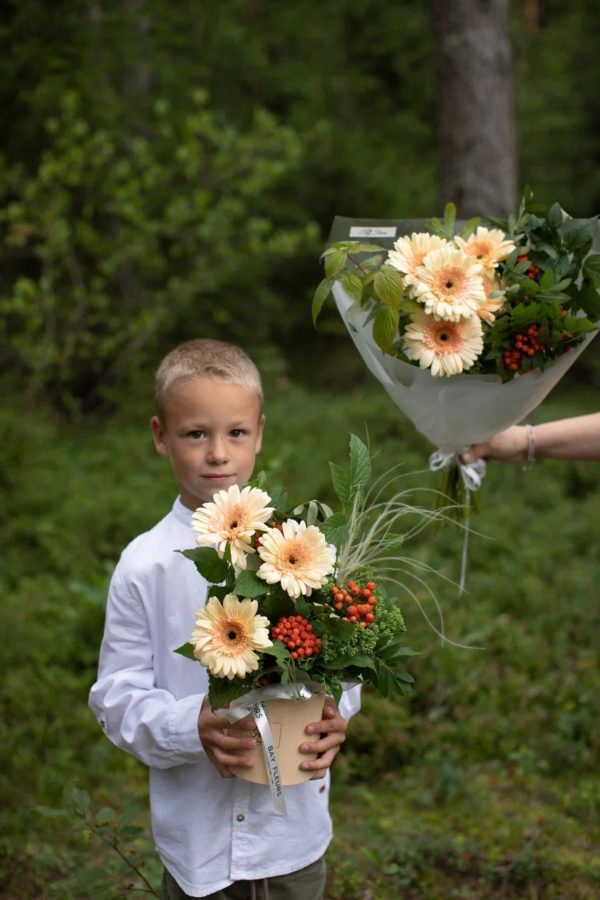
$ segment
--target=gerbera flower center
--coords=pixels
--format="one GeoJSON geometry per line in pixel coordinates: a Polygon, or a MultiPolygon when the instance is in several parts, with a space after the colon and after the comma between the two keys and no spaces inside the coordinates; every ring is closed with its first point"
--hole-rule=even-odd
{"type": "Polygon", "coordinates": [[[463,287],[465,279],[465,274],[463,270],[457,269],[452,269],[450,270],[446,270],[440,273],[439,283],[441,293],[446,294],[453,294],[461,291],[463,287]]]}
{"type": "Polygon", "coordinates": [[[237,654],[240,650],[250,645],[247,630],[242,622],[237,620],[226,619],[219,623],[217,638],[220,652],[227,654],[237,654]]]}
{"type": "Polygon", "coordinates": [[[425,331],[424,338],[425,345],[437,352],[448,353],[456,352],[461,349],[464,343],[463,337],[459,328],[453,327],[453,323],[445,322],[441,323],[434,323],[425,331]]]}
{"type": "Polygon", "coordinates": [[[280,565],[283,571],[289,567],[296,568],[300,568],[306,564],[307,560],[306,548],[301,541],[293,540],[286,542],[282,548],[283,552],[280,557],[280,565]]]}

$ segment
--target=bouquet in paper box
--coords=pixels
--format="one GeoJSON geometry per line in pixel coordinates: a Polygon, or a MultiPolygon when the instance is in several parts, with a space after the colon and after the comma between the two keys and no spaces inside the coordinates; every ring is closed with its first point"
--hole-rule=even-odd
{"type": "MultiPolygon", "coordinates": [[[[286,514],[284,496],[266,492],[262,475],[252,486],[221,491],[194,513],[192,521],[199,548],[183,551],[209,582],[206,604],[198,611],[190,642],[178,650],[208,667],[209,697],[213,709],[228,708],[227,715],[232,721],[251,711],[255,716],[262,701],[289,705],[301,698],[318,697],[319,709],[310,711],[307,721],[320,720],[324,693],[340,699],[343,682],[372,683],[384,696],[393,691],[406,692],[413,679],[403,668],[404,660],[414,652],[401,643],[405,625],[396,596],[404,586],[398,579],[399,573],[420,580],[424,565],[405,556],[398,527],[404,516],[409,516],[411,534],[437,514],[404,503],[407,492],[384,501],[379,481],[368,490],[372,466],[367,448],[356,436],[350,437],[350,469],[331,464],[333,484],[342,506],[335,514],[326,505],[314,500],[286,514]]],[[[297,760],[294,767],[295,781],[311,775],[299,770],[297,760]]]]}
{"type": "MultiPolygon", "coordinates": [[[[402,411],[439,450],[431,459],[432,468],[457,467],[459,451],[521,420],[539,404],[594,336],[600,316],[600,254],[591,252],[599,238],[598,219],[575,222],[556,203],[548,209],[534,204],[531,191],[525,190],[517,215],[489,221],[484,227],[476,217],[457,229],[454,206],[447,205],[444,221],[397,223],[392,230],[391,247],[357,240],[336,241],[324,252],[325,278],[317,288],[312,306],[315,322],[327,297],[333,293],[338,309],[364,361],[402,411]]],[[[461,472],[468,488],[476,488],[486,465],[481,463],[478,470],[461,472]]],[[[369,234],[376,228],[349,228],[350,233],[369,234]]]]}

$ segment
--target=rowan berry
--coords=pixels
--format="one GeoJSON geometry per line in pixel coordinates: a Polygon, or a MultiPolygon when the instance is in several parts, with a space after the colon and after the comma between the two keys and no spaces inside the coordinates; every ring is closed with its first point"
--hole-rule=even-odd
{"type": "Polygon", "coordinates": [[[318,654],[322,642],[314,634],[312,623],[300,616],[281,617],[271,630],[271,637],[280,641],[292,651],[291,655],[293,659],[300,659],[318,654]]]}

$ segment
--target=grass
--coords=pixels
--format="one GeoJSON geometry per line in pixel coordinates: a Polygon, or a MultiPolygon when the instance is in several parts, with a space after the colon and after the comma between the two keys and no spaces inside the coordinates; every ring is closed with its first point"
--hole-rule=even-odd
{"type": "MultiPolygon", "coordinates": [[[[448,636],[454,641],[484,648],[467,650],[441,645],[410,598],[401,599],[412,646],[421,652],[410,666],[418,682],[412,696],[392,703],[366,693],[364,707],[337,762],[332,796],[335,836],[330,852],[329,899],[564,897],[585,899],[600,896],[600,868],[594,849],[600,842],[600,792],[596,778],[600,752],[597,651],[599,645],[600,465],[547,461],[525,473],[519,467],[491,465],[478,498],[480,510],[472,522],[466,596],[459,597],[456,586],[463,535],[454,527],[426,533],[406,549],[447,577],[431,580],[444,611],[448,636]]],[[[0,664],[0,895],[9,899],[130,896],[136,881],[93,829],[115,836],[120,823],[107,812],[131,803],[137,831],[129,836],[129,846],[143,857],[152,883],[160,874],[148,832],[144,767],[107,744],[86,707],[87,692],[94,677],[108,575],[126,541],[164,515],[175,491],[165,462],[153,455],[145,415],[132,403],[133,413],[86,429],[61,425],[39,411],[27,415],[16,405],[0,414],[3,441],[0,494],[5,513],[0,523],[2,608],[5,639],[0,664]],[[82,814],[70,801],[74,784],[91,796],[91,808],[82,814]],[[38,806],[69,810],[51,818],[34,812],[38,806]]],[[[435,490],[438,478],[424,469],[429,447],[375,385],[336,397],[285,385],[271,392],[265,446],[260,463],[273,477],[293,487],[291,502],[314,496],[331,501],[327,461],[344,461],[349,431],[369,437],[379,475],[401,462],[405,484],[435,490]]],[[[562,390],[545,402],[537,421],[594,409],[590,395],[562,390]]]]}

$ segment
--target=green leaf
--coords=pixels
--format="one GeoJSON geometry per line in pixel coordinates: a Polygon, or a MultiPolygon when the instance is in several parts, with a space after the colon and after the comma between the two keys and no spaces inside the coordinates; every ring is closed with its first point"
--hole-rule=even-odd
{"type": "Polygon", "coordinates": [[[214,548],[206,547],[199,547],[197,548],[180,551],[185,557],[193,561],[201,575],[209,582],[218,584],[226,579],[229,570],[229,566],[226,560],[219,557],[217,552],[214,548]]]}
{"type": "Polygon", "coordinates": [[[375,312],[373,324],[373,337],[376,343],[384,353],[389,351],[395,339],[398,332],[399,318],[399,311],[387,305],[383,305],[378,307],[375,312]]]}
{"type": "Polygon", "coordinates": [[[327,666],[329,668],[337,670],[345,669],[350,667],[375,670],[376,664],[370,656],[356,654],[358,655],[351,655],[328,661],[327,666]]]}
{"type": "Polygon", "coordinates": [[[374,290],[377,297],[384,303],[397,310],[398,309],[404,293],[404,281],[400,272],[390,266],[385,266],[375,275],[374,282],[374,290]]]}
{"type": "Polygon", "coordinates": [[[71,792],[71,800],[77,810],[81,814],[85,814],[88,810],[90,806],[90,797],[88,793],[76,787],[74,787],[71,792]]]}
{"type": "Polygon", "coordinates": [[[382,246],[375,243],[358,242],[351,252],[360,253],[382,253],[387,254],[387,250],[382,246]]]}
{"type": "Polygon", "coordinates": [[[329,462],[332,484],[338,497],[344,506],[347,505],[352,494],[350,475],[336,463],[329,462]]]}
{"type": "Polygon", "coordinates": [[[459,232],[460,237],[466,240],[473,233],[480,223],[482,217],[476,216],[469,219],[459,232]]]}
{"type": "Polygon", "coordinates": [[[290,658],[290,652],[284,644],[276,640],[270,647],[266,648],[262,651],[264,654],[275,658],[279,664],[286,664],[290,658]]]}
{"type": "Polygon", "coordinates": [[[597,288],[590,285],[582,289],[579,295],[579,300],[581,307],[592,321],[596,322],[600,320],[600,294],[597,288]]]}
{"type": "Polygon", "coordinates": [[[569,230],[564,236],[564,243],[567,250],[576,254],[581,258],[589,252],[593,243],[593,237],[586,225],[580,225],[569,230]]]}
{"type": "Polygon", "coordinates": [[[366,487],[371,477],[372,470],[371,459],[367,446],[355,435],[351,433],[349,446],[350,454],[350,467],[351,481],[354,494],[358,490],[366,487]]]}
{"type": "Polygon", "coordinates": [[[595,288],[600,288],[600,254],[595,254],[587,257],[583,264],[583,270],[582,270],[584,278],[590,282],[595,288]]]}
{"type": "Polygon", "coordinates": [[[250,690],[252,685],[246,679],[235,678],[231,679],[223,678],[216,678],[209,674],[209,700],[213,711],[227,707],[234,700],[246,693],[250,690]]]}
{"type": "Polygon", "coordinates": [[[269,492],[271,499],[270,505],[274,507],[277,510],[281,511],[286,509],[288,501],[287,491],[280,487],[274,487],[269,492]]]}
{"type": "Polygon", "coordinates": [[[324,261],[326,277],[330,279],[335,277],[346,268],[348,256],[347,252],[344,250],[337,250],[326,256],[324,261]]]}
{"type": "Polygon", "coordinates": [[[449,238],[453,237],[456,218],[456,206],[452,203],[447,203],[444,210],[444,228],[449,238]]]}
{"type": "Polygon", "coordinates": [[[348,526],[347,517],[342,513],[336,513],[321,524],[320,528],[327,541],[337,546],[344,544],[348,539],[348,526]]]}
{"type": "Polygon", "coordinates": [[[47,807],[47,806],[40,805],[33,808],[35,812],[41,815],[46,818],[55,818],[64,817],[68,815],[67,811],[63,809],[59,809],[47,807]]]}
{"type": "Polygon", "coordinates": [[[552,229],[558,230],[563,222],[563,212],[559,203],[554,203],[550,208],[546,216],[546,222],[552,229]]]}
{"type": "Polygon", "coordinates": [[[233,586],[228,584],[223,585],[209,585],[207,592],[207,598],[211,597],[215,597],[221,601],[229,594],[233,592],[233,586]]]}
{"type": "Polygon", "coordinates": [[[252,598],[264,595],[268,592],[269,586],[265,581],[257,577],[254,572],[247,570],[242,570],[236,578],[234,589],[234,593],[241,598],[252,598]]]}
{"type": "Polygon", "coordinates": [[[97,813],[95,817],[95,821],[97,825],[107,825],[113,823],[115,820],[117,815],[115,809],[108,807],[102,807],[97,813]]]}
{"type": "Polygon", "coordinates": [[[174,650],[175,652],[187,658],[199,662],[194,655],[194,645],[187,642],[174,650]]]}
{"type": "Polygon", "coordinates": [[[319,284],[315,291],[312,304],[312,315],[313,325],[316,325],[317,320],[323,306],[330,294],[334,279],[330,278],[325,278],[319,284]]]}
{"type": "Polygon", "coordinates": [[[354,302],[358,303],[362,300],[363,287],[361,279],[355,274],[351,272],[345,272],[339,277],[339,282],[341,286],[346,293],[354,302]]]}

